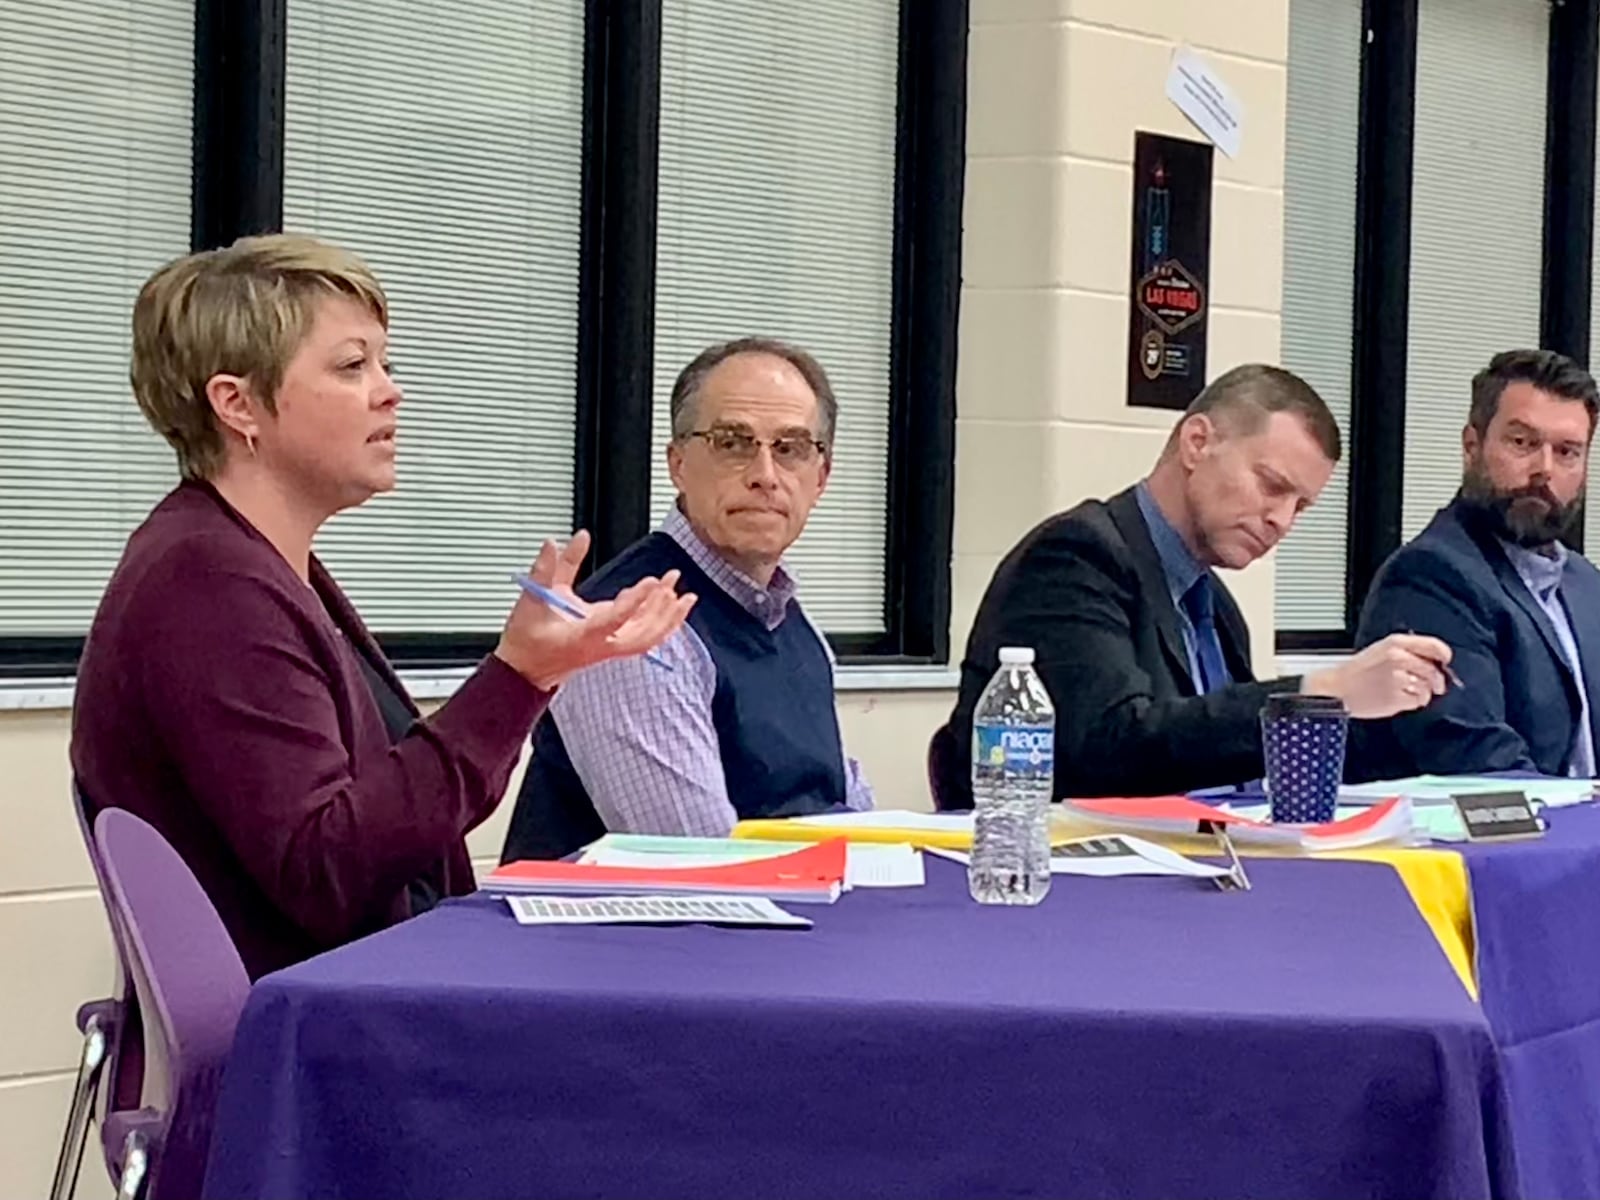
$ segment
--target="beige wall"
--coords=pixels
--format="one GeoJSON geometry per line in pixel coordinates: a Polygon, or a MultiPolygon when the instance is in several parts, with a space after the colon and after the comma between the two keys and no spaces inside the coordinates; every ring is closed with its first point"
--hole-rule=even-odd
{"type": "MultiPolygon", "coordinates": [[[[1242,361],[1277,361],[1281,299],[1282,192],[1288,0],[973,0],[958,429],[955,616],[964,628],[1001,554],[1042,514],[1119,489],[1140,476],[1154,459],[1172,422],[1170,414],[1127,408],[1124,403],[1134,129],[1200,138],[1164,96],[1170,54],[1181,39],[1198,48],[1240,97],[1246,114],[1240,158],[1215,157],[1209,370],[1212,376],[1242,361]]],[[[1269,560],[1229,580],[1255,629],[1257,664],[1272,662],[1272,566],[1269,560]]]]}
{"type": "MultiPolygon", "coordinates": [[[[1210,370],[1278,357],[1287,0],[973,0],[968,179],[960,356],[954,638],[958,654],[983,587],[1002,553],[1036,520],[1085,496],[1109,494],[1140,476],[1158,450],[1171,418],[1123,407],[1133,129],[1197,136],[1162,94],[1170,52],[1181,38],[1206,53],[1246,106],[1244,150],[1238,160],[1216,156],[1210,370]]],[[[0,1196],[40,1195],[46,1188],[77,1046],[70,1016],[79,1001],[110,985],[107,933],[67,801],[66,714],[59,712],[0,713],[0,779],[5,780],[0,851],[0,947],[6,966],[0,1004],[0,1196]]],[[[886,806],[927,806],[923,758],[927,736],[948,711],[950,695],[938,692],[846,692],[840,700],[847,737],[886,806]]],[[[1266,561],[1231,581],[1256,631],[1258,665],[1271,662],[1272,564],[1266,561]]],[[[498,849],[505,807],[471,839],[474,854],[490,859],[498,849]]],[[[106,1195],[92,1167],[79,1194],[106,1195]]]]}

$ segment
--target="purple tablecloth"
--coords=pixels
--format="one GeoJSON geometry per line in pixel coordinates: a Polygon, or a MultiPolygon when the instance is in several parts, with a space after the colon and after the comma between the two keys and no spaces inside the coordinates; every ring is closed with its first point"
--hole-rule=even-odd
{"type": "Polygon", "coordinates": [[[926,889],[851,893],[833,907],[805,906],[818,925],[809,932],[668,928],[519,928],[500,902],[476,896],[258,982],[243,1017],[220,1104],[206,1195],[213,1200],[257,1198],[752,1197],[1453,1197],[1513,1196],[1516,1188],[1497,1058],[1481,1011],[1468,999],[1391,868],[1366,863],[1251,862],[1254,892],[1225,894],[1184,879],[1056,880],[1053,894],[1037,910],[984,908],[968,901],[960,868],[932,859],[926,889]]]}
{"type": "Polygon", "coordinates": [[[1540,841],[1463,847],[1469,873],[1477,948],[1477,967],[1483,1006],[1502,1054],[1523,1193],[1532,1198],[1600,1198],[1600,807],[1587,806],[1545,812],[1551,828],[1540,841]]]}

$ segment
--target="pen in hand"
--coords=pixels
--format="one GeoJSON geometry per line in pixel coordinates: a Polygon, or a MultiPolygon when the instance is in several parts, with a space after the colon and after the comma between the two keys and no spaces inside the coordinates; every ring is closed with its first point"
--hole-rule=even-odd
{"type": "MultiPolygon", "coordinates": [[[[1452,686],[1459,688],[1465,687],[1459,676],[1448,663],[1437,664],[1452,686]]],[[[1414,629],[1408,627],[1404,632],[1409,636],[1417,636],[1414,629]]]]}
{"type": "MultiPolygon", "coordinates": [[[[583,620],[587,614],[558,593],[534,580],[525,574],[515,574],[511,577],[528,595],[539,600],[554,610],[574,620],[583,620]]],[[[645,658],[663,669],[671,671],[675,668],[660,655],[658,650],[652,649],[644,653],[645,658]]]]}

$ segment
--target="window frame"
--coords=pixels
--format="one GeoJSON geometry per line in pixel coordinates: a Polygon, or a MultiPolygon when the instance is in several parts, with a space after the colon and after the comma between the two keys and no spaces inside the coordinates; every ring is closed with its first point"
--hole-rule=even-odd
{"type": "MultiPolygon", "coordinates": [[[[840,663],[884,665],[945,664],[949,659],[954,486],[955,390],[966,115],[968,0],[901,0],[891,311],[890,411],[884,632],[828,634],[840,663]]],[[[586,168],[586,216],[593,224],[593,275],[584,332],[593,342],[580,365],[580,522],[595,534],[594,562],[603,562],[651,529],[650,466],[659,449],[652,441],[652,369],[661,26],[660,0],[636,4],[591,0],[591,67],[603,59],[616,69],[598,67],[591,116],[609,127],[585,141],[597,160],[586,168]]]]}
{"type": "MultiPolygon", "coordinates": [[[[1358,143],[1357,219],[1352,362],[1349,510],[1345,572],[1345,622],[1342,629],[1276,632],[1279,653],[1351,650],[1362,605],[1380,567],[1401,544],[1404,462],[1415,84],[1419,0],[1364,0],[1358,143]]],[[[1594,235],[1597,42],[1600,38],[1600,0],[1564,0],[1550,5],[1540,337],[1541,348],[1557,350],[1588,366],[1592,240],[1594,235]]],[[[1582,550],[1581,525],[1574,549],[1582,550]]]]}
{"type": "MultiPolygon", "coordinates": [[[[955,389],[965,151],[969,0],[900,0],[890,377],[891,397],[883,633],[828,635],[841,664],[892,665],[948,664],[950,652],[951,568],[954,509],[955,389]]],[[[590,529],[594,543],[588,565],[603,563],[650,529],[651,400],[661,29],[661,0],[585,0],[578,339],[575,396],[574,526],[590,529]]],[[[196,0],[192,249],[208,249],[282,226],[287,6],[296,0],[196,0]]],[[[492,648],[498,632],[421,633],[398,630],[377,635],[396,667],[433,670],[467,666],[492,648]]],[[[57,677],[74,673],[84,636],[0,636],[0,676],[57,677]]]]}

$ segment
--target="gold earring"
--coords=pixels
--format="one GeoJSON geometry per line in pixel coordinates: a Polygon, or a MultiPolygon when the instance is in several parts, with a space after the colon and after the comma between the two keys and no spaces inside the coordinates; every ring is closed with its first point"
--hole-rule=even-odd
{"type": "Polygon", "coordinates": [[[247,449],[252,459],[256,458],[256,449],[253,435],[245,434],[245,440],[247,449]]]}

